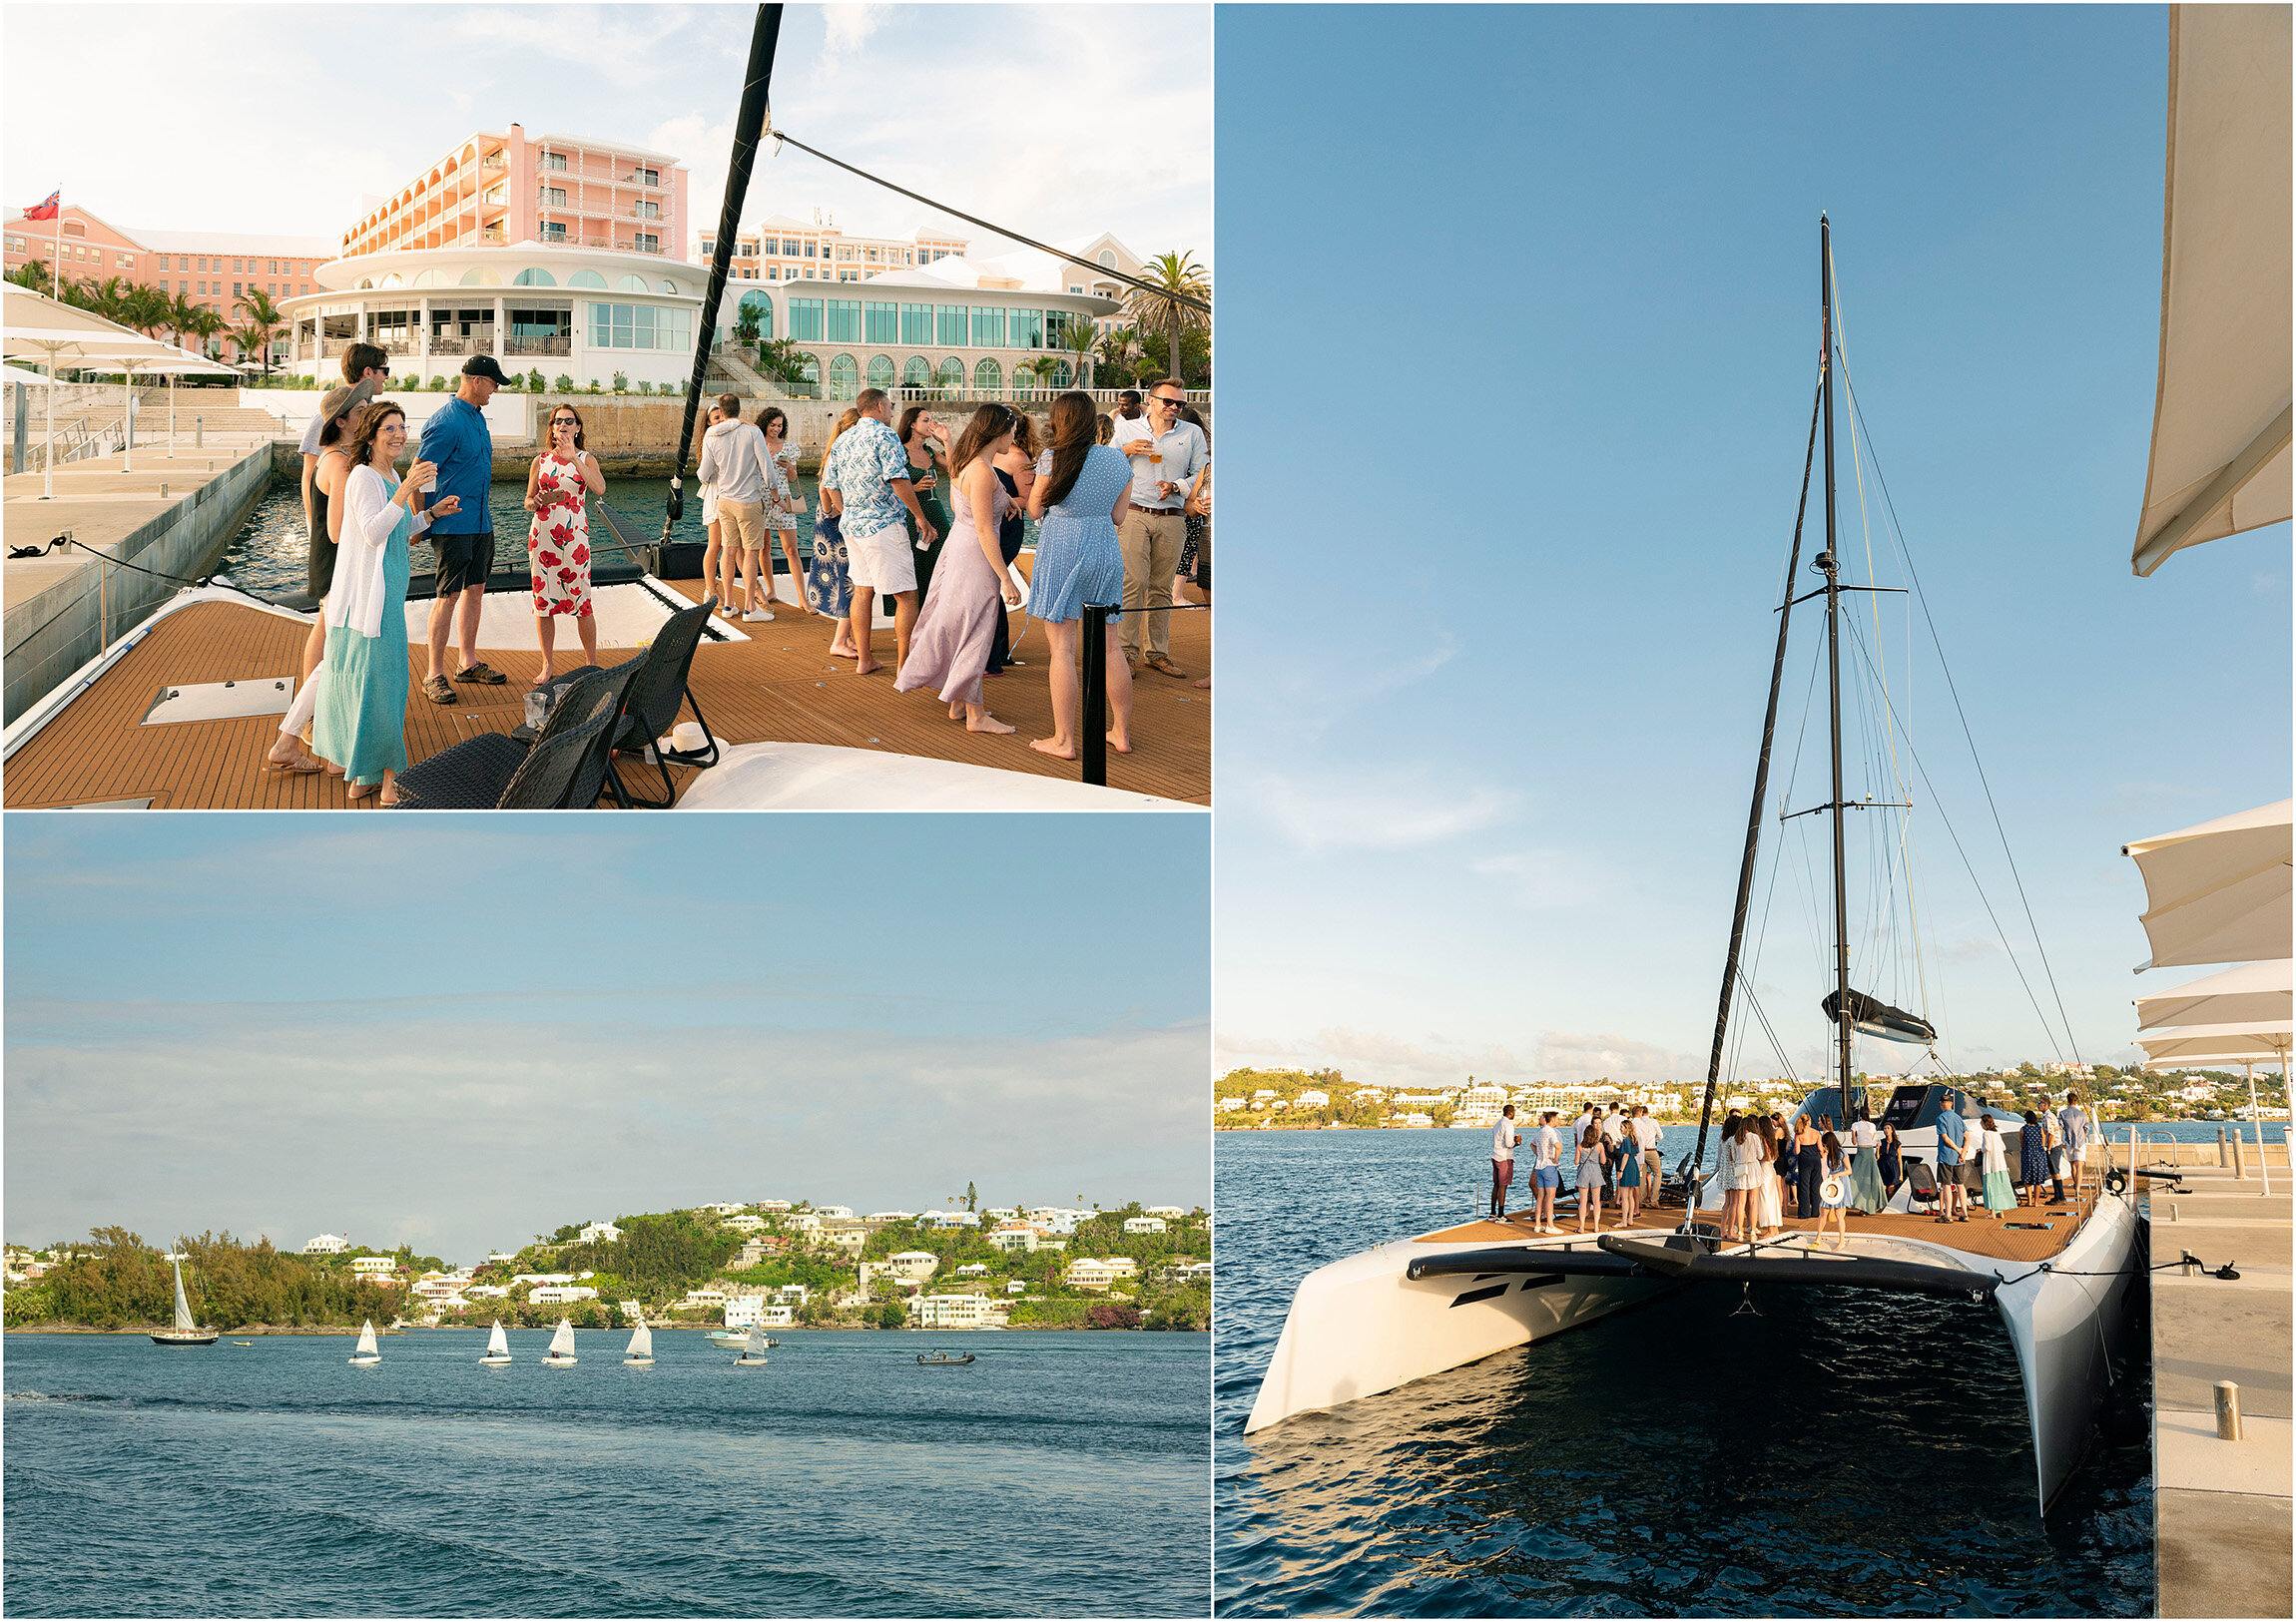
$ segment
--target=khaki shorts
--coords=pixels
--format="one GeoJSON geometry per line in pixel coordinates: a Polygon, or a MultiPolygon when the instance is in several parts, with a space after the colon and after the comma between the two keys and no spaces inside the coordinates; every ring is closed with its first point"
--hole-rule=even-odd
{"type": "Polygon", "coordinates": [[[723,543],[754,550],[766,544],[763,522],[764,507],[762,502],[743,502],[720,496],[716,505],[723,543]]]}
{"type": "MultiPolygon", "coordinates": [[[[846,534],[849,574],[854,587],[864,587],[884,595],[916,590],[914,555],[905,525],[897,525],[862,535],[846,534]]],[[[721,512],[728,505],[721,501],[721,512]]]]}

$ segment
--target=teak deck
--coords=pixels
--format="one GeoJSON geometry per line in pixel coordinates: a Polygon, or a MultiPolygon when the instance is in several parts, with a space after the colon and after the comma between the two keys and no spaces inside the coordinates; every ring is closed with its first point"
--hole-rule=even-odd
{"type": "MultiPolygon", "coordinates": [[[[1977,1207],[1968,1221],[1940,1227],[1934,1217],[1888,1213],[1875,1216],[1848,1213],[1848,1225],[1851,1235],[1871,1235],[1941,1244],[1969,1254],[2002,1261],[2028,1263],[2048,1260],[2067,1245],[2095,1202],[2093,1192],[2076,1204],[2016,1208],[1997,1220],[1977,1207]],[[2051,1223],[2047,1230],[2005,1228],[2007,1222],[2051,1223]]],[[[1512,1213],[1502,1221],[1483,1219],[1417,1236],[1419,1243],[1456,1244],[1538,1240],[1524,1213],[1512,1213]]],[[[1575,1220],[1558,1214],[1555,1225],[1563,1229],[1563,1239],[1593,1243],[1594,1233],[1577,1234],[1575,1220]]],[[[1784,1225],[1788,1232],[1815,1234],[1820,1224],[1787,1216],[1784,1225]]],[[[1680,1220],[1680,1205],[1658,1208],[1672,1213],[1662,1224],[1637,1222],[1637,1226],[1672,1226],[1680,1220]]],[[[1615,1208],[1605,1206],[1606,1232],[1617,1228],[1615,1208]]]]}
{"type": "MultiPolygon", "coordinates": [[[[252,607],[213,602],[192,604],[156,624],[142,642],[25,745],[5,766],[4,801],[11,810],[150,799],[153,808],[360,809],[333,775],[297,776],[265,770],[264,756],[277,738],[277,716],[142,726],[154,697],[166,686],[294,675],[307,626],[252,607]]],[[[831,622],[778,603],[775,623],[745,626],[748,643],[703,643],[692,664],[691,687],[714,733],[727,744],[779,741],[869,749],[1078,781],[1079,764],[1054,760],[1027,747],[1051,730],[1047,641],[1032,621],[1016,651],[1025,662],[985,684],[993,715],[1017,728],[1012,735],[973,734],[947,719],[946,708],[930,691],[893,692],[891,631],[875,634],[882,673],[857,679],[851,663],[828,656],[831,622]]],[[[1209,805],[1211,692],[1192,683],[1209,672],[1210,612],[1172,613],[1171,654],[1189,681],[1144,671],[1135,678],[1134,753],[1109,756],[1109,788],[1209,805]]],[[[413,763],[480,731],[507,732],[523,720],[523,692],[538,668],[538,653],[481,649],[482,656],[511,679],[506,687],[457,686],[458,705],[436,707],[419,695],[425,653],[411,645],[406,750],[413,763]]],[[[580,663],[579,647],[562,632],[559,669],[580,663]]],[[[690,600],[700,601],[699,581],[667,583],[690,600]]],[[[673,769],[680,795],[698,773],[673,769]]],[[[638,654],[601,650],[605,665],[638,654]]]]}

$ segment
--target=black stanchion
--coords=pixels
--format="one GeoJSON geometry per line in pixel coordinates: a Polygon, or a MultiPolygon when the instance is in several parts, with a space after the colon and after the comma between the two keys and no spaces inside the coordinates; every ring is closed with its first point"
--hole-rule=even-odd
{"type": "Polygon", "coordinates": [[[1080,754],[1083,783],[1105,787],[1107,783],[1107,700],[1106,633],[1110,606],[1086,604],[1083,609],[1083,664],[1080,715],[1080,754]]]}

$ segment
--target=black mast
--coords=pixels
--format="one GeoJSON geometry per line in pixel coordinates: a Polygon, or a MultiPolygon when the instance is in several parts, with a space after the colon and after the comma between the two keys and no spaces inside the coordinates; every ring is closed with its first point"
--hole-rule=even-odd
{"type": "Polygon", "coordinates": [[[1723,1061],[1727,1026],[1737,977],[1757,860],[1760,831],[1788,642],[1788,634],[1822,398],[1814,396],[1812,421],[1806,446],[1805,469],[1783,591],[1776,648],[1720,995],[1696,1150],[1693,1156],[1686,1223],[1695,1219],[1699,1170],[1702,1166],[1723,1061]]]}
{"type": "MultiPolygon", "coordinates": [[[[730,261],[761,132],[767,121],[770,86],[783,8],[777,3],[759,5],[737,118],[731,160],[709,279],[699,321],[696,345],[660,546],[666,551],[672,526],[682,514],[682,479],[693,438],[703,384],[712,348],[717,314],[730,270],[730,261]]],[[[662,567],[658,552],[655,568],[662,567]]]]}
{"type": "Polygon", "coordinates": [[[1842,1118],[1836,1125],[1846,1127],[1853,1114],[1852,1079],[1853,1017],[1849,978],[1850,952],[1847,910],[1841,693],[1838,620],[1839,614],[1832,357],[1830,224],[1821,214],[1822,326],[1826,359],[1822,372],[1826,549],[1817,561],[1825,579],[1830,704],[1833,873],[1837,950],[1837,1069],[1842,1118]]]}

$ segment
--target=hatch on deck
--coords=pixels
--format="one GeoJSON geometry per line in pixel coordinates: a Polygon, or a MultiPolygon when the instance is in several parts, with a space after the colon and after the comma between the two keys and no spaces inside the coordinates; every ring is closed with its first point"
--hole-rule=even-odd
{"type": "Polygon", "coordinates": [[[161,688],[142,720],[143,725],[234,719],[266,715],[285,715],[291,705],[296,685],[292,677],[237,679],[218,683],[190,684],[161,688]]]}

